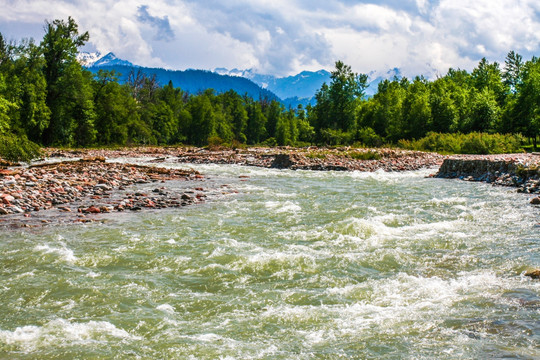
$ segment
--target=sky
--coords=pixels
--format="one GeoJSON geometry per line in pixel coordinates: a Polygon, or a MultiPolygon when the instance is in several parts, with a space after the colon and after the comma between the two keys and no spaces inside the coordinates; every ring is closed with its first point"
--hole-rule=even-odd
{"type": "Polygon", "coordinates": [[[82,50],[88,51],[113,52],[119,57],[138,65],[181,70],[189,68],[211,70],[215,68],[240,69],[252,69],[259,73],[280,76],[292,75],[304,70],[333,69],[336,61],[341,60],[358,73],[384,72],[397,67],[407,77],[421,75],[432,77],[445,74],[449,68],[473,69],[482,57],[504,64],[505,55],[511,50],[518,52],[525,59],[540,55],[540,0],[384,0],[378,1],[326,0],[120,0],[0,0],[0,31],[6,39],[18,41],[24,38],[33,38],[39,42],[43,38],[45,21],[73,17],[78,24],[80,31],[88,31],[91,38],[82,50]]]}

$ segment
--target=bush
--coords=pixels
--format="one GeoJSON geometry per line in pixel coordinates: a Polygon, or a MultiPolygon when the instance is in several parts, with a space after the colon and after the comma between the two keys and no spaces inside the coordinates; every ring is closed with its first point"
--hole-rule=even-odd
{"type": "Polygon", "coordinates": [[[381,159],[381,155],[376,151],[363,151],[365,152],[359,151],[350,151],[346,153],[346,156],[350,157],[351,159],[360,160],[379,160],[381,159]]]}
{"type": "Polygon", "coordinates": [[[473,132],[468,134],[463,134],[459,133],[453,134],[428,133],[426,137],[416,140],[411,141],[407,140],[399,140],[398,146],[406,149],[424,151],[431,151],[440,153],[463,154],[488,154],[509,153],[522,152],[521,145],[524,139],[520,134],[490,134],[473,132]]]}
{"type": "Polygon", "coordinates": [[[41,156],[41,151],[40,147],[36,144],[30,141],[25,137],[19,137],[12,135],[0,135],[0,158],[3,158],[5,160],[15,162],[19,161],[23,161],[27,162],[32,160],[41,156]]]}
{"type": "Polygon", "coordinates": [[[359,142],[365,146],[370,147],[379,147],[383,145],[383,141],[381,137],[378,135],[376,133],[372,128],[368,127],[360,129],[359,129],[357,133],[357,138],[359,142]]]}
{"type": "Polygon", "coordinates": [[[278,145],[277,140],[273,137],[271,137],[267,139],[262,143],[262,145],[270,147],[276,147],[278,145]]]}
{"type": "Polygon", "coordinates": [[[322,142],[328,145],[339,145],[350,144],[353,138],[353,134],[349,132],[346,132],[339,130],[329,128],[325,129],[321,129],[320,134],[322,142]]]}

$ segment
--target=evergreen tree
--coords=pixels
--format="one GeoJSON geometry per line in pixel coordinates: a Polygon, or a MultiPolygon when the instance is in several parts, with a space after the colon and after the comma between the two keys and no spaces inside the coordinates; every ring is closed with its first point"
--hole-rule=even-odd
{"type": "Polygon", "coordinates": [[[75,111],[70,111],[69,99],[78,96],[69,94],[67,89],[74,91],[80,90],[69,86],[69,80],[77,78],[83,70],[76,60],[77,51],[89,38],[88,32],[79,35],[78,26],[70,16],[67,21],[57,20],[46,23],[46,33],[41,44],[45,61],[44,72],[47,88],[46,103],[51,112],[49,125],[45,130],[43,136],[43,143],[47,145],[58,144],[69,144],[72,139],[72,131],[74,127],[72,116],[77,113],[87,119],[79,119],[78,123],[90,121],[91,117],[90,110],[91,106],[87,103],[85,93],[80,96],[78,106],[84,107],[75,111]]]}

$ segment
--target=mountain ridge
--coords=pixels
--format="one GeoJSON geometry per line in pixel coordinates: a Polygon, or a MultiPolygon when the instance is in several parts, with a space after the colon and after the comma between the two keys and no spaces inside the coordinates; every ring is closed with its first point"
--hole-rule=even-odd
{"type": "MultiPolygon", "coordinates": [[[[155,75],[162,86],[172,80],[173,85],[191,93],[196,93],[211,88],[218,92],[223,92],[231,89],[240,94],[246,93],[253,98],[265,97],[279,101],[287,107],[295,108],[300,104],[307,106],[308,104],[315,105],[315,94],[321,87],[323,83],[331,83],[331,73],[323,69],[315,71],[303,71],[295,75],[280,77],[256,73],[253,69],[242,70],[238,69],[215,68],[214,70],[199,70],[195,69],[179,70],[171,70],[138,66],[126,60],[121,59],[111,52],[104,55],[97,53],[79,53],[78,58],[79,62],[91,71],[95,73],[100,69],[116,70],[122,74],[120,81],[125,82],[130,70],[139,69],[151,76],[155,75]]],[[[378,84],[386,79],[401,78],[402,74],[399,68],[394,68],[384,72],[377,72],[373,71],[368,74],[369,81],[365,96],[372,96],[377,92],[378,84]]]]}

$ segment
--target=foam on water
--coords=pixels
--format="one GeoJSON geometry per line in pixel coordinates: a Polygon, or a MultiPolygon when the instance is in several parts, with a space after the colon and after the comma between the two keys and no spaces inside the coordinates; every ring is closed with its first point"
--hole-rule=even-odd
{"type": "Polygon", "coordinates": [[[74,254],[73,250],[69,249],[63,244],[58,247],[49,245],[48,243],[43,245],[36,245],[34,250],[43,254],[52,254],[58,257],[57,261],[71,263],[75,263],[78,259],[74,254]]]}
{"type": "Polygon", "coordinates": [[[130,340],[137,340],[141,337],[134,336],[110,323],[105,321],[91,321],[83,323],[74,322],[64,319],[56,319],[48,322],[41,326],[30,325],[19,327],[12,331],[4,330],[0,330],[0,341],[8,345],[13,345],[25,352],[30,352],[40,348],[45,348],[52,345],[56,346],[91,343],[99,342],[105,344],[111,341],[118,341],[123,339],[130,340]]]}

